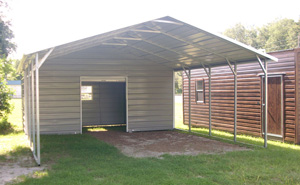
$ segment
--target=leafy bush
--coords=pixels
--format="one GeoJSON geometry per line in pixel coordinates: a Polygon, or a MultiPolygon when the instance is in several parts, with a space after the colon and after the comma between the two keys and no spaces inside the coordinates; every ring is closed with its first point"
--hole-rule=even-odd
{"type": "Polygon", "coordinates": [[[2,133],[12,128],[11,124],[8,121],[8,115],[11,113],[12,107],[10,104],[10,101],[12,97],[13,93],[10,89],[6,84],[5,74],[7,67],[7,63],[5,58],[1,58],[3,59],[0,59],[0,133],[2,133]]]}
{"type": "Polygon", "coordinates": [[[13,131],[13,128],[11,123],[9,122],[8,121],[8,117],[6,116],[7,117],[2,117],[2,119],[0,121],[0,134],[4,134],[8,132],[13,131]]]}

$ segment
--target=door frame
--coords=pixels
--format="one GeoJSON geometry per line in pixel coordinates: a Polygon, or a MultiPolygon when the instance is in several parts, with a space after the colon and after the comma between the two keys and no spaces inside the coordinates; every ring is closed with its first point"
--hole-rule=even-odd
{"type": "Polygon", "coordinates": [[[80,131],[82,135],[82,105],[81,94],[81,90],[82,82],[125,82],[126,90],[125,94],[126,100],[126,132],[128,132],[128,77],[126,76],[80,76],[80,131]]]}
{"type": "MultiPolygon", "coordinates": [[[[280,77],[280,81],[281,97],[281,130],[281,135],[269,133],[267,131],[267,135],[272,137],[283,138],[284,138],[284,105],[284,82],[283,78],[284,74],[268,74],[268,78],[276,77],[280,77]]],[[[262,102],[264,102],[263,99],[264,92],[263,81],[264,75],[261,75],[261,105],[262,111],[263,109],[263,104],[262,102]]],[[[262,131],[264,130],[263,127],[264,123],[263,125],[264,118],[263,120],[263,114],[261,114],[261,123],[262,135],[266,134],[262,131]]],[[[269,91],[268,92],[269,94],[269,91]]],[[[267,125],[268,127],[268,124],[267,125]]]]}

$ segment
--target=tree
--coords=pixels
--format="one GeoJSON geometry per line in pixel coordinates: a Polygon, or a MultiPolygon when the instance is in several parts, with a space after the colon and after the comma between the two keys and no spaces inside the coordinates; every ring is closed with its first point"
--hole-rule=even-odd
{"type": "Polygon", "coordinates": [[[181,94],[182,92],[182,73],[181,71],[179,72],[175,72],[175,93],[177,94],[181,94]]]}
{"type": "Polygon", "coordinates": [[[4,3],[6,2],[0,0],[0,9],[1,7],[0,14],[0,132],[2,133],[11,128],[11,124],[8,121],[8,114],[10,113],[12,108],[10,104],[10,101],[12,94],[11,90],[7,87],[6,83],[7,79],[13,79],[14,73],[15,75],[15,70],[13,67],[13,61],[7,59],[8,54],[15,50],[15,45],[12,41],[13,37],[14,37],[13,33],[10,28],[10,22],[8,21],[4,21],[5,16],[4,15],[2,10],[3,8],[7,8],[7,3],[4,3]]]}
{"type": "Polygon", "coordinates": [[[256,35],[255,30],[249,30],[244,26],[240,23],[238,23],[233,27],[226,30],[225,30],[223,34],[233,39],[248,45],[253,45],[253,40],[255,40],[256,35]]]}
{"type": "Polygon", "coordinates": [[[0,0],[0,53],[1,57],[5,56],[6,57],[17,48],[14,42],[12,42],[12,40],[14,37],[13,31],[10,28],[11,25],[10,20],[7,20],[4,11],[9,9],[7,2],[0,0]]]}
{"type": "Polygon", "coordinates": [[[7,74],[9,74],[9,71],[13,69],[11,63],[4,57],[0,59],[0,133],[2,133],[6,131],[7,130],[11,129],[11,125],[8,121],[8,116],[11,111],[12,107],[10,104],[10,102],[12,95],[12,91],[7,87],[6,82],[7,74]]]}
{"type": "Polygon", "coordinates": [[[269,51],[280,50],[289,49],[297,47],[298,41],[298,36],[300,33],[300,22],[295,22],[294,20],[290,19],[282,19],[273,22],[266,26],[269,33],[268,39],[266,40],[265,45],[264,47],[269,51]]]}
{"type": "Polygon", "coordinates": [[[4,80],[15,80],[16,72],[14,65],[15,61],[11,59],[8,59],[4,57],[2,57],[1,61],[0,59],[0,64],[2,69],[1,70],[1,76],[3,76],[4,80]]]}
{"type": "Polygon", "coordinates": [[[11,76],[14,78],[11,80],[21,80],[22,78],[22,73],[21,73],[17,71],[19,67],[20,61],[21,60],[14,60],[12,61],[14,69],[14,70],[11,76]]]}
{"type": "Polygon", "coordinates": [[[298,37],[300,33],[300,21],[296,22],[291,19],[279,19],[259,28],[252,28],[248,29],[240,23],[237,24],[233,27],[225,30],[223,34],[227,36],[243,43],[251,46],[257,49],[266,49],[267,52],[272,51],[290,49],[297,47],[298,37]]]}
{"type": "Polygon", "coordinates": [[[3,56],[7,56],[13,51],[14,51],[16,46],[15,45],[12,41],[12,40],[14,37],[12,30],[10,28],[10,22],[8,21],[3,21],[2,16],[0,16],[0,55],[3,56]]]}

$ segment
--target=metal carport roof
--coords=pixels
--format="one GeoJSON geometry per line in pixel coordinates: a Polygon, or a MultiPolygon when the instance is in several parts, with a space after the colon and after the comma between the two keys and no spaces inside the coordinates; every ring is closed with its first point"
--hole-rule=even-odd
{"type": "MultiPolygon", "coordinates": [[[[257,60],[257,56],[263,60],[270,60],[277,61],[277,58],[257,50],[227,37],[212,33],[188,24],[168,16],[160,18],[117,30],[94,36],[65,44],[57,46],[55,48],[48,58],[51,59],[78,51],[101,45],[115,46],[113,47],[124,51],[169,67],[175,70],[180,70],[184,67],[192,69],[202,67],[202,65],[214,67],[214,66],[227,65],[227,61],[239,63],[243,63],[257,60]]],[[[41,56],[45,56],[51,48],[26,55],[23,61],[26,63],[33,56],[37,53],[41,56]]]]}
{"type": "MultiPolygon", "coordinates": [[[[167,16],[121,29],[98,35],[54,47],[29,54],[24,56],[19,66],[19,71],[24,71],[24,86],[25,108],[25,123],[34,129],[32,133],[30,130],[29,137],[34,156],[38,164],[40,164],[40,156],[39,105],[39,69],[47,59],[53,59],[90,48],[98,46],[108,46],[114,50],[118,50],[135,55],[139,58],[145,59],[168,67],[174,70],[184,70],[189,78],[189,106],[191,105],[191,89],[190,70],[196,68],[204,68],[209,78],[209,133],[211,136],[211,68],[217,66],[228,65],[232,71],[234,78],[234,141],[236,141],[237,115],[237,65],[242,63],[251,62],[258,62],[265,76],[265,84],[267,84],[267,62],[272,61],[277,61],[277,58],[262,52],[226,37],[212,33],[167,16]]],[[[263,113],[264,113],[264,133],[267,133],[267,85],[265,85],[264,93],[265,93],[263,113]]],[[[191,128],[190,109],[189,107],[189,127],[191,128]]],[[[267,145],[267,134],[264,134],[265,140],[265,148],[267,145]]]]}

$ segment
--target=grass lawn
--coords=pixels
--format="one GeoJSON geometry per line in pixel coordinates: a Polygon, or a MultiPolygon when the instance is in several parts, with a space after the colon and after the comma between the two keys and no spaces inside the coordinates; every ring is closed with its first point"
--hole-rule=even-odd
{"type": "Polygon", "coordinates": [[[19,99],[12,99],[11,101],[14,107],[13,111],[9,118],[9,122],[11,122],[14,130],[13,132],[3,135],[0,134],[0,162],[5,162],[8,157],[10,161],[13,161],[18,160],[19,157],[23,155],[27,156],[31,154],[30,147],[29,149],[27,137],[23,132],[22,121],[21,104],[21,100],[19,99]]]}
{"type": "MultiPolygon", "coordinates": [[[[269,142],[269,147],[266,149],[259,147],[253,147],[252,150],[231,152],[224,154],[189,156],[176,156],[164,155],[163,159],[151,158],[141,158],[137,159],[125,156],[114,147],[98,140],[87,134],[80,135],[55,135],[41,136],[41,147],[42,165],[52,165],[49,169],[35,174],[35,177],[24,177],[22,184],[132,184],[300,184],[300,146],[275,142],[269,142]]],[[[28,153],[28,148],[21,139],[25,139],[25,137],[21,132],[17,132],[8,135],[0,136],[1,144],[0,155],[2,162],[7,155],[15,156],[28,153]],[[17,141],[9,141],[10,138],[17,141]],[[2,146],[6,146],[3,150],[2,146]]],[[[262,145],[263,140],[259,138],[254,138],[247,136],[239,136],[238,139],[248,143],[252,143],[262,145]]],[[[227,138],[232,138],[231,134],[216,131],[212,134],[227,138]]],[[[11,116],[20,125],[19,113],[11,116]]],[[[176,121],[176,126],[182,126],[179,114],[176,121]]],[[[192,129],[196,132],[207,133],[206,129],[192,129]]],[[[175,104],[180,108],[182,104],[175,104]]]]}

